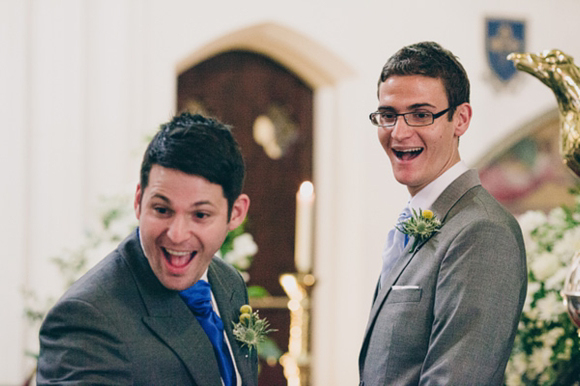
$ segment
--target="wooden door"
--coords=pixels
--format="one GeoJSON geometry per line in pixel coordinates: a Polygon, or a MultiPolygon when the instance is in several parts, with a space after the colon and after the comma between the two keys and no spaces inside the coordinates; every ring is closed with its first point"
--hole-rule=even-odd
{"type": "MultiPolygon", "coordinates": [[[[258,246],[259,250],[249,271],[250,277],[249,285],[260,285],[266,288],[272,296],[285,296],[284,292],[279,283],[281,273],[294,272],[294,246],[296,194],[302,181],[312,179],[312,116],[313,94],[311,89],[295,75],[278,63],[262,55],[246,51],[229,51],[213,57],[183,72],[178,78],[178,111],[201,112],[215,117],[225,123],[233,126],[233,132],[241,147],[247,170],[244,192],[250,196],[251,202],[246,230],[252,234],[258,246]]],[[[286,309],[262,309],[260,315],[266,317],[278,331],[270,335],[284,353],[288,350],[289,314],[286,309]]],[[[270,366],[261,362],[260,385],[286,385],[281,365],[270,366]]]]}

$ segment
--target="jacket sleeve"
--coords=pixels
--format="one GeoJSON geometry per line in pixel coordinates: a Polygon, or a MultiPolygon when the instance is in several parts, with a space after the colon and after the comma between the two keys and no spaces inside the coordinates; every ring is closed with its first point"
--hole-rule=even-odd
{"type": "Polygon", "coordinates": [[[527,281],[524,247],[518,230],[507,225],[486,219],[481,219],[471,223],[460,231],[452,241],[440,266],[437,280],[432,327],[428,351],[422,368],[420,384],[470,384],[501,385],[506,364],[510,355],[525,296],[527,281]]]}
{"type": "Polygon", "coordinates": [[[37,385],[99,385],[132,384],[130,361],[123,339],[108,318],[95,307],[87,302],[75,299],[67,299],[58,303],[48,314],[40,330],[40,350],[38,362],[37,379],[37,385]]]}

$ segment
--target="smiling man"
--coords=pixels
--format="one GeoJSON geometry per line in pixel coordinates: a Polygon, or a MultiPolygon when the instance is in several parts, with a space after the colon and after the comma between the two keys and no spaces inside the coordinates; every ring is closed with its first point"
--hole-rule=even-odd
{"type": "Polygon", "coordinates": [[[233,322],[238,322],[240,306],[248,303],[246,287],[239,273],[214,255],[222,244],[228,232],[243,223],[249,207],[249,198],[242,191],[244,176],[244,164],[239,148],[228,127],[212,119],[184,113],[161,127],[146,150],[141,167],[141,178],[136,190],[134,206],[139,227],[120,244],[118,248],[74,284],[48,313],[40,331],[40,352],[37,377],[37,384],[82,385],[257,385],[257,354],[235,340],[232,332],[233,322]],[[207,305],[199,310],[197,304],[207,305]]]}
{"type": "Polygon", "coordinates": [[[379,140],[391,163],[395,179],[408,188],[410,198],[399,225],[389,233],[383,254],[383,268],[374,298],[359,358],[360,386],[410,385],[501,385],[526,294],[527,278],[524,246],[518,222],[481,185],[476,170],[469,170],[459,155],[459,139],[468,129],[472,114],[469,98],[469,80],[463,67],[452,53],[433,42],[423,42],[404,47],[392,56],[383,67],[378,86],[378,110],[370,115],[371,122],[377,127],[379,140]],[[430,224],[432,230],[426,234],[424,224],[430,224]],[[415,212],[414,219],[407,220],[415,212]]]}

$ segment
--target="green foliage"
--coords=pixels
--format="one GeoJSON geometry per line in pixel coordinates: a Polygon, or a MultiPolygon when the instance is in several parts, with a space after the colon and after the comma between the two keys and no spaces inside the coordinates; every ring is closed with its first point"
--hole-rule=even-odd
{"type": "Polygon", "coordinates": [[[248,287],[248,294],[250,298],[259,298],[269,296],[271,295],[269,293],[264,287],[256,285],[253,285],[248,287]]]}

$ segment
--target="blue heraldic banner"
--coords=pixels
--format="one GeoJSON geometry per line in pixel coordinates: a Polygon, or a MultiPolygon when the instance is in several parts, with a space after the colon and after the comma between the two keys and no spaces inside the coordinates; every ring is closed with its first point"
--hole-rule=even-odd
{"type": "Polygon", "coordinates": [[[500,81],[505,82],[509,81],[517,72],[514,63],[506,59],[509,53],[516,52],[525,52],[525,23],[521,21],[501,19],[492,19],[490,18],[486,20],[486,48],[488,61],[493,73],[500,81]]]}

